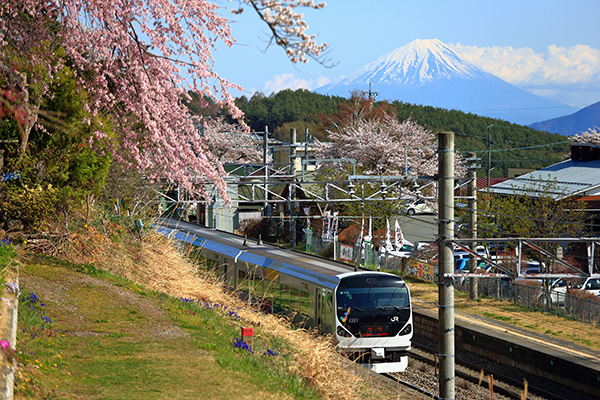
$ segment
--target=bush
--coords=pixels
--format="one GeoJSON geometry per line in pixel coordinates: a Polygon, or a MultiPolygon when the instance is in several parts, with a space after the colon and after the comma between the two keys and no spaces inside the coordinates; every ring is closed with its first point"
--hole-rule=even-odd
{"type": "Polygon", "coordinates": [[[24,225],[26,229],[30,229],[34,231],[47,220],[55,215],[60,205],[65,204],[64,192],[51,186],[53,185],[30,187],[26,186],[22,187],[14,185],[8,187],[5,192],[4,201],[0,206],[5,215],[5,220],[20,220],[24,225]]]}

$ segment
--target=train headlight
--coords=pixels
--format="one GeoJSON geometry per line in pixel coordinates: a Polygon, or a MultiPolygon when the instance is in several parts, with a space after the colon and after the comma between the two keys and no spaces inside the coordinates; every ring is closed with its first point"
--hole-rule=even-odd
{"type": "Polygon", "coordinates": [[[342,327],[340,326],[338,326],[337,329],[337,335],[343,337],[350,337],[352,336],[351,333],[350,333],[342,327]]]}
{"type": "Polygon", "coordinates": [[[399,333],[399,335],[406,335],[411,333],[412,331],[412,324],[407,324],[399,333]]]}

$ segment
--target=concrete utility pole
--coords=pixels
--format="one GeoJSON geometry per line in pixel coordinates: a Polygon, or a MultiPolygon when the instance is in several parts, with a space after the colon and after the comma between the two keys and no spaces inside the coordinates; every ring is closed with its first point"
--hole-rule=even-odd
{"type": "Polygon", "coordinates": [[[296,129],[291,127],[290,134],[290,144],[289,153],[290,171],[291,179],[289,187],[290,193],[289,192],[290,203],[289,207],[290,213],[290,245],[292,248],[296,247],[296,226],[295,209],[296,205],[295,198],[295,187],[294,187],[296,172],[296,129]]]}
{"type": "Polygon", "coordinates": [[[376,91],[372,91],[371,87],[371,83],[369,81],[369,89],[367,93],[368,94],[368,98],[369,100],[373,100],[380,94],[376,91]]]}
{"type": "MultiPolygon", "coordinates": [[[[310,135],[309,132],[308,128],[306,128],[305,131],[305,143],[304,160],[308,160],[308,143],[310,135]]],[[[304,170],[302,170],[303,176],[304,178],[304,170]]]]}
{"type": "Polygon", "coordinates": [[[454,237],[454,134],[450,132],[439,132],[438,136],[439,176],[439,197],[438,201],[439,211],[438,239],[439,249],[438,285],[439,295],[439,357],[440,361],[439,384],[440,399],[455,400],[455,349],[454,294],[454,281],[452,276],[444,276],[454,272],[454,254],[452,241],[454,237]]]}
{"type": "Polygon", "coordinates": [[[489,125],[488,128],[488,160],[487,181],[487,188],[488,194],[490,189],[491,173],[491,168],[492,170],[491,163],[491,157],[492,139],[491,132],[492,134],[492,129],[493,125],[489,125]]]}
{"type": "MultiPolygon", "coordinates": [[[[468,179],[469,177],[468,191],[469,201],[468,199],[469,215],[469,226],[470,236],[473,240],[477,238],[477,192],[476,159],[477,161],[476,153],[468,153],[468,159],[474,161],[469,165],[468,179]]],[[[469,294],[470,300],[477,300],[478,294],[478,280],[472,276],[469,280],[469,294]]],[[[471,254],[469,262],[469,273],[475,273],[477,266],[477,258],[471,254]]],[[[470,245],[471,250],[476,253],[477,243],[473,241],[470,245]]]]}
{"type": "Polygon", "coordinates": [[[268,128],[266,125],[265,130],[263,137],[263,159],[265,172],[264,175],[264,198],[263,217],[269,217],[268,212],[268,182],[269,178],[268,155],[268,137],[269,135],[268,128]]]}

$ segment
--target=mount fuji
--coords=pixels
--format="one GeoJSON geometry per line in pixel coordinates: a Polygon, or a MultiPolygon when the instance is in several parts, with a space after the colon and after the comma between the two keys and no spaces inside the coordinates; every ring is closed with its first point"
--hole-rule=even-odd
{"type": "Polygon", "coordinates": [[[574,113],[579,109],[552,100],[537,96],[514,86],[460,58],[454,51],[437,39],[416,40],[381,57],[348,76],[316,89],[316,93],[348,97],[353,90],[366,90],[371,83],[373,90],[377,92],[380,100],[398,101],[457,110],[497,118],[524,125],[574,113]]]}

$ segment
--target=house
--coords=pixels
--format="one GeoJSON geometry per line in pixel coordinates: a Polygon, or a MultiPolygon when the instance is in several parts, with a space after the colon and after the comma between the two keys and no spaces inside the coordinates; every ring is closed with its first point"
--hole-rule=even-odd
{"type": "Polygon", "coordinates": [[[600,146],[588,143],[571,143],[571,158],[545,168],[516,177],[493,185],[489,188],[490,192],[499,195],[505,195],[526,194],[532,197],[551,197],[558,201],[568,198],[573,198],[578,201],[584,201],[590,218],[591,232],[600,232],[600,146]]]}

